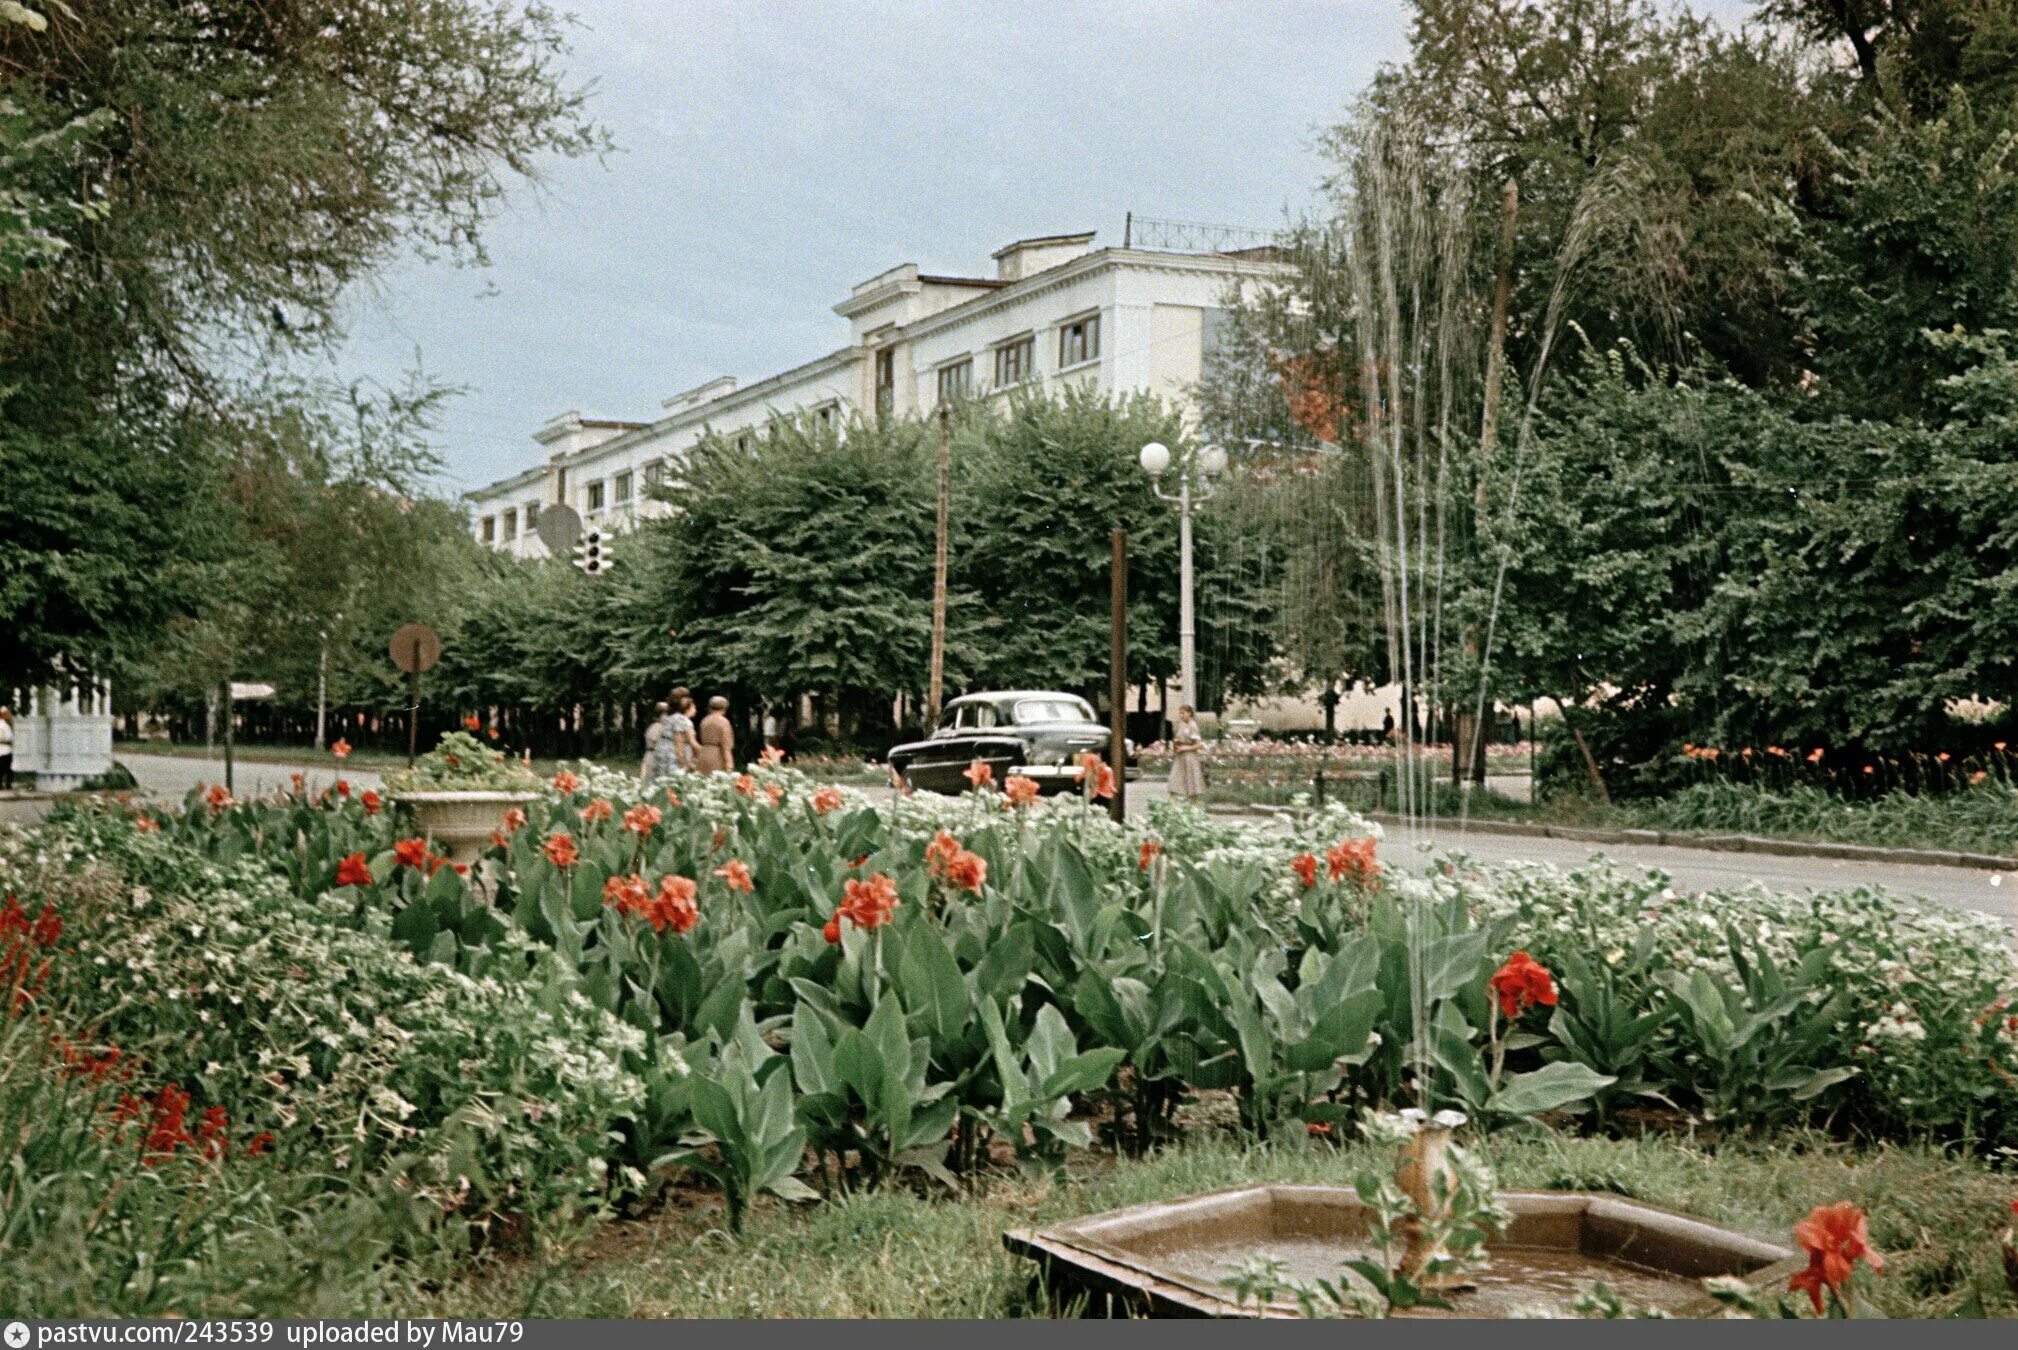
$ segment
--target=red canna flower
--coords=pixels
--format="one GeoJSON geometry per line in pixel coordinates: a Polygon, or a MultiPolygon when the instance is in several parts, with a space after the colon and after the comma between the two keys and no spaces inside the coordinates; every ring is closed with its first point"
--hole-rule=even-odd
{"type": "Polygon", "coordinates": [[[551,785],[556,792],[569,796],[578,791],[581,785],[581,779],[575,774],[564,769],[555,773],[551,780],[551,785]]]}
{"type": "Polygon", "coordinates": [[[1306,1126],[1307,1135],[1314,1137],[1329,1137],[1333,1132],[1332,1126],[1326,1122],[1308,1122],[1306,1126]]]}
{"type": "Polygon", "coordinates": [[[151,817],[144,815],[136,817],[135,826],[136,830],[142,832],[154,832],[160,829],[158,822],[151,817]]]}
{"type": "Polygon", "coordinates": [[[224,785],[218,784],[210,787],[203,797],[213,814],[219,812],[235,804],[232,795],[224,785]]]}
{"type": "MultiPolygon", "coordinates": [[[[948,832],[940,830],[925,848],[924,858],[930,876],[943,877],[950,863],[962,850],[961,844],[948,832]]],[[[859,866],[859,860],[850,866],[859,866]]]]}
{"type": "Polygon", "coordinates": [[[258,1157],[264,1155],[271,1147],[274,1141],[274,1135],[269,1132],[260,1132],[247,1141],[246,1150],[247,1155],[251,1157],[258,1157]]]}
{"type": "Polygon", "coordinates": [[[395,842],[393,850],[397,864],[421,871],[429,871],[430,856],[427,840],[419,836],[395,842]]]}
{"type": "Polygon", "coordinates": [[[781,748],[773,746],[764,748],[760,756],[760,762],[767,767],[782,762],[785,754],[781,748]]]}
{"type": "Polygon", "coordinates": [[[1097,799],[1112,799],[1116,791],[1116,780],[1112,769],[1103,762],[1098,766],[1092,795],[1097,799]]]}
{"type": "Polygon", "coordinates": [[[754,883],[748,866],[740,860],[732,859],[714,870],[714,874],[724,880],[727,890],[749,893],[754,891],[754,883]]]}
{"type": "Polygon", "coordinates": [[[987,871],[987,862],[977,854],[963,849],[948,862],[945,871],[945,880],[953,888],[977,893],[984,887],[987,871]]]}
{"type": "Polygon", "coordinates": [[[383,802],[380,794],[372,790],[366,790],[359,798],[367,816],[374,816],[379,813],[383,806],[383,802]]]}
{"type": "Polygon", "coordinates": [[[623,828],[643,838],[649,835],[661,822],[663,817],[659,809],[647,803],[640,802],[634,805],[625,812],[623,818],[623,828]]]}
{"type": "Polygon", "coordinates": [[[1291,860],[1290,867],[1306,889],[1315,887],[1317,883],[1318,859],[1313,855],[1307,852],[1298,855],[1291,860]]]}
{"type": "Polygon", "coordinates": [[[614,813],[613,804],[606,799],[594,798],[584,807],[581,814],[585,823],[598,823],[610,819],[614,813]]]}
{"type": "Polygon", "coordinates": [[[1329,879],[1336,882],[1349,876],[1360,885],[1370,887],[1376,885],[1383,869],[1376,858],[1377,841],[1370,837],[1343,841],[1328,850],[1326,859],[1329,879]]]}
{"type": "Polygon", "coordinates": [[[841,940],[840,916],[838,912],[826,921],[822,928],[822,935],[825,941],[831,944],[838,944],[841,940]]]}
{"type": "Polygon", "coordinates": [[[352,788],[347,779],[337,779],[334,784],[334,788],[339,797],[347,799],[351,796],[352,788]]]}
{"type": "Polygon", "coordinates": [[[1512,1020],[1532,1005],[1555,1006],[1558,1000],[1557,988],[1550,972],[1534,960],[1524,950],[1515,952],[1488,981],[1489,988],[1496,997],[1502,1016],[1512,1020]]]}
{"type": "Polygon", "coordinates": [[[1152,838],[1144,841],[1140,848],[1138,858],[1138,870],[1146,872],[1151,868],[1157,858],[1163,854],[1164,849],[1160,842],[1152,838]]]}
{"type": "Polygon", "coordinates": [[[549,835],[543,845],[543,852],[548,861],[557,867],[565,869],[573,866],[579,859],[579,851],[575,842],[570,834],[558,831],[549,835]]]}
{"type": "Polygon", "coordinates": [[[203,1155],[206,1159],[215,1160],[222,1157],[227,1146],[228,1116],[223,1106],[210,1106],[201,1114],[194,1142],[200,1146],[203,1155]]]}
{"type": "Polygon", "coordinates": [[[889,921],[900,902],[895,882],[885,874],[877,873],[864,880],[849,880],[844,883],[844,899],[839,913],[860,928],[870,931],[889,921]]]}
{"type": "Polygon", "coordinates": [[[738,793],[747,797],[754,796],[756,788],[756,781],[750,774],[745,773],[738,776],[734,784],[734,788],[738,793]]]}
{"type": "Polygon", "coordinates": [[[497,728],[493,727],[486,730],[488,738],[495,742],[500,739],[500,733],[497,728]]]}
{"type": "Polygon", "coordinates": [[[347,856],[340,861],[335,883],[339,886],[369,886],[375,883],[364,853],[358,852],[347,856]]]}
{"type": "Polygon", "coordinates": [[[1035,802],[1040,792],[1040,785],[1036,780],[1022,775],[1011,775],[1006,778],[1004,786],[1005,795],[1011,807],[1020,807],[1027,806],[1035,802]]]}
{"type": "Polygon", "coordinates": [[[818,815],[823,816],[840,807],[844,804],[843,794],[834,786],[823,786],[814,793],[809,800],[810,807],[818,815]]]}
{"type": "Polygon", "coordinates": [[[464,728],[472,733],[478,731],[482,725],[481,719],[473,714],[464,716],[463,721],[464,728]]]}
{"type": "Polygon", "coordinates": [[[1845,1200],[1829,1206],[1818,1206],[1793,1229],[1796,1242],[1809,1254],[1810,1266],[1790,1279],[1789,1290],[1808,1292],[1818,1317],[1824,1310],[1823,1289],[1841,1293],[1849,1282],[1857,1260],[1862,1259],[1876,1272],[1883,1272],[1883,1257],[1870,1246],[1865,1212],[1845,1200]]]}
{"type": "Polygon", "coordinates": [[[640,875],[613,875],[605,881],[602,894],[603,903],[623,914],[644,918],[650,906],[651,891],[640,875]]]}
{"type": "Polygon", "coordinates": [[[524,827],[527,822],[526,812],[517,807],[512,807],[502,814],[501,820],[502,826],[506,831],[515,832],[524,827]]]}
{"type": "Polygon", "coordinates": [[[963,775],[975,790],[994,786],[994,771],[991,765],[981,760],[974,760],[964,772],[963,775]]]}
{"type": "Polygon", "coordinates": [[[340,738],[331,744],[330,749],[333,756],[340,760],[348,757],[351,752],[352,748],[346,739],[340,738]]]}
{"type": "Polygon", "coordinates": [[[1815,747],[1806,757],[1806,762],[1812,765],[1820,763],[1824,756],[1824,749],[1821,747],[1815,747]]]}
{"type": "Polygon", "coordinates": [[[784,795],[784,789],[779,784],[766,785],[765,792],[770,805],[774,807],[778,806],[784,795]]]}
{"type": "Polygon", "coordinates": [[[669,929],[677,935],[684,935],[697,925],[700,917],[697,902],[698,885],[695,881],[684,876],[668,875],[661,878],[658,893],[654,900],[651,920],[655,929],[662,932],[669,929]]]}

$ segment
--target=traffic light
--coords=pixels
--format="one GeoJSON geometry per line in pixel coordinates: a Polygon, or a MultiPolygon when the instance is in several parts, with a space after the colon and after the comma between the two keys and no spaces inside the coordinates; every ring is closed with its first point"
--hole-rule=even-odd
{"type": "Polygon", "coordinates": [[[591,529],[585,533],[577,544],[574,564],[587,575],[594,576],[609,569],[614,561],[608,541],[600,530],[591,529]]]}

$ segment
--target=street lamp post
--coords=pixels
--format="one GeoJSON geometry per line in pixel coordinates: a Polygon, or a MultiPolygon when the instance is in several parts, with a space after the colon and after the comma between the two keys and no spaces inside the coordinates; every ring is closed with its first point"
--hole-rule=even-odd
{"type": "Polygon", "coordinates": [[[1225,451],[1210,444],[1185,455],[1178,467],[1178,487],[1175,493],[1166,492],[1161,486],[1164,474],[1172,467],[1172,452],[1160,442],[1149,442],[1140,451],[1139,462],[1149,476],[1157,498],[1176,504],[1180,528],[1179,705],[1198,708],[1195,668],[1195,625],[1192,521],[1198,505],[1213,496],[1214,481],[1228,466],[1225,451]]]}

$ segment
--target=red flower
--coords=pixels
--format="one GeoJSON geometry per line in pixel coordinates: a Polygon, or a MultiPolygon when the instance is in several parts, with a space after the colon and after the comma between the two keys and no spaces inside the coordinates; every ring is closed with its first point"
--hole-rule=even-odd
{"type": "Polygon", "coordinates": [[[756,781],[751,775],[745,773],[737,776],[733,787],[738,793],[747,797],[755,795],[756,781]]]}
{"type": "Polygon", "coordinates": [[[623,828],[643,838],[659,825],[662,819],[662,814],[659,809],[641,801],[628,809],[623,815],[623,828]]]}
{"type": "Polygon", "coordinates": [[[527,824],[527,817],[524,811],[517,807],[513,807],[504,812],[501,818],[501,823],[506,831],[515,832],[527,824]]]}
{"type": "Polygon", "coordinates": [[[213,1160],[223,1157],[227,1143],[228,1116],[223,1106],[212,1106],[205,1109],[200,1118],[195,1140],[200,1145],[205,1158],[213,1160]]]}
{"type": "Polygon", "coordinates": [[[760,755],[760,762],[767,766],[780,763],[784,757],[784,753],[781,748],[773,746],[765,748],[760,755]]]}
{"type": "Polygon", "coordinates": [[[1103,762],[1098,766],[1092,795],[1097,799],[1112,799],[1116,791],[1116,779],[1112,768],[1103,762]]]}
{"type": "Polygon", "coordinates": [[[595,798],[583,808],[581,815],[585,823],[598,823],[613,817],[614,807],[607,799],[595,798]]]}
{"type": "Polygon", "coordinates": [[[367,790],[358,798],[368,817],[378,814],[383,804],[380,794],[371,790],[367,790]]]}
{"type": "Polygon", "coordinates": [[[486,734],[492,741],[496,741],[500,739],[500,733],[498,729],[494,727],[488,729],[486,734]]]}
{"type": "Polygon", "coordinates": [[[724,880],[726,886],[730,891],[753,892],[754,884],[748,866],[740,860],[732,859],[714,870],[714,874],[724,880]]]}
{"type": "Polygon", "coordinates": [[[1290,867],[1306,889],[1314,887],[1317,883],[1318,859],[1313,855],[1307,852],[1298,855],[1291,860],[1290,867]]]}
{"type": "Polygon", "coordinates": [[[580,788],[581,782],[578,776],[571,772],[563,770],[556,773],[551,780],[551,785],[554,790],[562,794],[571,796],[580,788]]]}
{"type": "Polygon", "coordinates": [[[606,880],[602,895],[603,903],[621,913],[641,918],[645,917],[650,906],[651,891],[640,875],[613,875],[606,880]]]}
{"type": "Polygon", "coordinates": [[[466,715],[463,719],[463,724],[466,730],[473,732],[478,731],[482,725],[481,719],[475,715],[466,715]]]}
{"type": "Polygon", "coordinates": [[[235,803],[228,789],[222,783],[210,787],[203,798],[213,813],[219,812],[235,803]]]}
{"type": "Polygon", "coordinates": [[[274,1135],[269,1132],[260,1132],[247,1141],[246,1150],[247,1155],[251,1157],[259,1157],[266,1153],[274,1143],[274,1135]]]}
{"type": "MultiPolygon", "coordinates": [[[[941,829],[925,848],[924,858],[930,875],[936,878],[944,876],[951,861],[962,852],[962,845],[949,833],[941,829]]],[[[859,866],[859,859],[850,866],[859,866]]]]}
{"type": "Polygon", "coordinates": [[[142,832],[152,832],[160,830],[158,822],[149,816],[143,815],[136,818],[135,829],[142,832]]]}
{"type": "Polygon", "coordinates": [[[877,873],[864,880],[849,880],[844,883],[844,899],[839,913],[859,928],[871,930],[889,921],[900,902],[895,882],[885,874],[877,873]]]}
{"type": "Polygon", "coordinates": [[[346,799],[350,797],[352,789],[350,783],[344,779],[337,779],[334,784],[334,789],[340,797],[346,799]]]}
{"type": "Polygon", "coordinates": [[[427,840],[419,836],[399,841],[395,844],[393,850],[397,864],[424,871],[430,870],[429,865],[430,858],[427,840]]]}
{"type": "Polygon", "coordinates": [[[1307,1122],[1306,1129],[1307,1135],[1314,1137],[1329,1137],[1333,1132],[1332,1126],[1326,1122],[1307,1122]]]}
{"type": "Polygon", "coordinates": [[[822,934],[825,941],[831,944],[838,944],[841,940],[840,916],[838,912],[826,921],[822,929],[822,934]]]}
{"type": "Polygon", "coordinates": [[[1377,841],[1371,837],[1342,841],[1327,851],[1328,876],[1334,882],[1350,876],[1363,887],[1375,884],[1383,869],[1376,859],[1377,841]]]}
{"type": "Polygon", "coordinates": [[[1824,1310],[1823,1289],[1839,1291],[1849,1282],[1856,1260],[1863,1259],[1876,1273],[1883,1270],[1883,1257],[1870,1247],[1865,1212],[1846,1201],[1817,1207],[1793,1229],[1796,1242],[1810,1255],[1810,1267],[1789,1279],[1789,1290],[1808,1292],[1818,1317],[1824,1310]]]}
{"type": "Polygon", "coordinates": [[[172,1154],[179,1145],[196,1141],[186,1130],[186,1114],[191,1098],[178,1085],[170,1084],[160,1089],[146,1104],[147,1123],[141,1146],[149,1164],[172,1154]]]}
{"type": "Polygon", "coordinates": [[[1040,785],[1036,780],[1023,775],[1009,775],[1005,781],[1004,788],[1006,798],[1012,807],[1020,807],[1032,804],[1039,797],[1040,785]]]}
{"type": "Polygon", "coordinates": [[[335,883],[339,886],[351,886],[355,885],[368,886],[374,884],[374,879],[370,870],[364,853],[358,852],[347,856],[340,861],[335,883]]]}
{"type": "Polygon", "coordinates": [[[1823,747],[1816,747],[1805,757],[1808,764],[1818,764],[1823,758],[1825,753],[1823,747]]]}
{"type": "Polygon", "coordinates": [[[1146,872],[1150,869],[1157,858],[1163,854],[1164,849],[1160,842],[1152,838],[1144,841],[1140,848],[1138,859],[1138,869],[1146,872]]]}
{"type": "Polygon", "coordinates": [[[837,787],[823,786],[814,793],[809,800],[810,807],[818,815],[822,816],[844,805],[844,797],[837,787]]]}
{"type": "Polygon", "coordinates": [[[669,928],[677,935],[684,935],[697,925],[700,917],[697,902],[697,883],[690,878],[674,875],[661,877],[658,893],[654,900],[650,919],[655,929],[662,932],[669,928]]]}
{"type": "Polygon", "coordinates": [[[986,883],[987,865],[985,859],[970,851],[962,850],[948,861],[945,871],[945,880],[951,887],[978,893],[986,883]]]}
{"type": "Polygon", "coordinates": [[[781,785],[772,784],[766,786],[765,790],[770,806],[777,807],[784,795],[784,789],[781,785]]]}
{"type": "Polygon", "coordinates": [[[352,748],[346,739],[340,738],[331,744],[330,751],[335,758],[342,759],[349,757],[352,748]]]}
{"type": "Polygon", "coordinates": [[[962,774],[974,789],[994,786],[994,771],[991,765],[981,760],[974,760],[962,774]]]}
{"type": "Polygon", "coordinates": [[[1515,952],[1489,980],[1489,988],[1497,998],[1501,1014],[1508,1019],[1516,1018],[1531,1005],[1554,1006],[1558,1000],[1556,985],[1550,972],[1534,960],[1524,950],[1515,952]]]}
{"type": "Polygon", "coordinates": [[[571,835],[565,832],[554,832],[548,836],[543,845],[543,852],[548,861],[557,867],[565,869],[574,865],[579,860],[579,851],[571,835]]]}

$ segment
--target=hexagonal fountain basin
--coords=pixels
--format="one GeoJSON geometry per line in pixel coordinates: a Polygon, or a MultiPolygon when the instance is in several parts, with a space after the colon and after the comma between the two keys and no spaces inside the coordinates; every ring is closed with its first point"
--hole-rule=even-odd
{"type": "MultiPolygon", "coordinates": [[[[1297,1280],[1340,1279],[1340,1262],[1365,1251],[1366,1213],[1354,1191],[1335,1187],[1270,1184],[1124,1209],[1038,1230],[1014,1230],[1004,1235],[1009,1250],[1036,1259],[1051,1290],[1068,1301],[1084,1295],[1093,1314],[1256,1317],[1254,1305],[1238,1306],[1223,1280],[1251,1254],[1277,1257],[1297,1280]]],[[[1424,1310],[1423,1316],[1501,1317],[1525,1310],[1568,1311],[1580,1291],[1601,1280],[1630,1304],[1685,1315],[1714,1311],[1701,1281],[1719,1275],[1782,1280],[1802,1263],[1789,1249],[1713,1224],[1618,1196],[1559,1192],[1503,1192],[1514,1217],[1473,1289],[1451,1296],[1452,1311],[1424,1310]]],[[[1260,1316],[1294,1317],[1294,1301],[1282,1296],[1260,1316]]]]}

